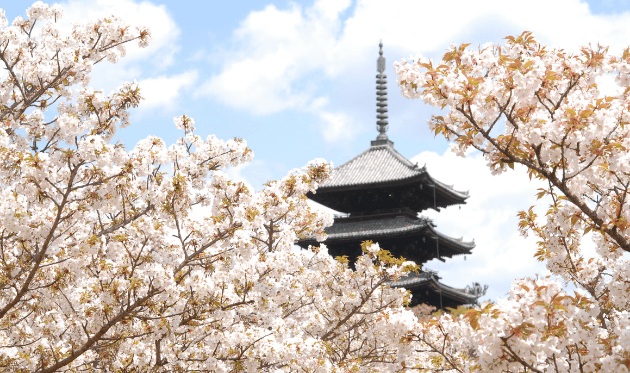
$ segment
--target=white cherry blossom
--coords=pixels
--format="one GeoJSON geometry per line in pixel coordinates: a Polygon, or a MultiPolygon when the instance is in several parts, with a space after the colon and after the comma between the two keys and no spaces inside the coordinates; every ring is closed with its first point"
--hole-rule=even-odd
{"type": "Polygon", "coordinates": [[[295,240],[309,236],[325,239],[324,228],[332,224],[332,216],[309,210],[305,196],[329,176],[331,165],[319,159],[256,192],[229,179],[225,170],[251,160],[254,155],[243,139],[224,140],[196,135],[193,118],[182,116],[173,119],[183,136],[171,145],[156,137],[146,137],[129,150],[112,140],[117,128],[131,125],[128,110],[142,103],[141,88],[136,82],[126,83],[109,95],[88,87],[93,64],[119,61],[131,41],[144,48],[150,40],[149,30],[132,30],[115,16],[75,25],[69,34],[62,33],[55,22],[63,15],[62,8],[38,2],[26,11],[27,19],[18,18],[9,26],[4,14],[0,18],[0,60],[7,72],[0,82],[0,336],[0,372],[121,372],[174,371],[233,372],[237,371],[396,372],[414,364],[416,352],[407,337],[417,318],[403,306],[408,293],[385,285],[416,267],[412,263],[396,259],[367,242],[354,270],[329,255],[325,245],[298,251],[294,247],[295,240]]]}
{"type": "Polygon", "coordinates": [[[630,303],[630,264],[627,253],[630,249],[630,162],[630,133],[629,129],[630,91],[621,89],[619,94],[603,97],[597,85],[598,77],[612,73],[621,88],[630,86],[630,48],[617,55],[610,54],[607,48],[597,45],[585,46],[577,55],[542,45],[528,31],[517,37],[508,37],[505,45],[486,44],[477,51],[467,50],[468,45],[452,46],[437,64],[421,56],[395,63],[397,80],[404,96],[449,109],[445,115],[433,117],[429,122],[432,130],[452,141],[451,149],[463,157],[471,146],[484,154],[493,173],[500,174],[517,163],[525,166],[530,177],[547,181],[549,188],[540,191],[539,197],[548,197],[552,202],[544,216],[538,217],[532,209],[520,212],[519,229],[523,235],[534,234],[538,239],[537,259],[546,262],[547,268],[556,278],[547,277],[514,281],[508,298],[456,318],[449,315],[421,324],[413,339],[426,345],[420,365],[430,370],[501,372],[627,372],[630,367],[630,345],[628,337],[628,318],[630,303]],[[591,231],[598,255],[589,258],[582,249],[582,238],[591,231]],[[571,296],[563,288],[563,284],[578,288],[571,296]]]}

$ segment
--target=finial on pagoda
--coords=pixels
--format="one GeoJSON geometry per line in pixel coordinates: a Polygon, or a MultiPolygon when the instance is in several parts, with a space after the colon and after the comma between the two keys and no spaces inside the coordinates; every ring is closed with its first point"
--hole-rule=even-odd
{"type": "Polygon", "coordinates": [[[385,58],[383,57],[383,53],[382,46],[383,48],[382,40],[379,44],[379,56],[377,60],[377,71],[382,74],[385,70],[385,58]]]}
{"type": "Polygon", "coordinates": [[[388,129],[387,100],[387,77],[384,73],[386,68],[385,59],[383,56],[382,41],[379,44],[379,56],[377,60],[377,68],[378,74],[376,75],[377,91],[377,104],[376,102],[377,110],[377,130],[379,134],[376,139],[376,141],[372,141],[372,146],[379,145],[393,145],[386,134],[388,129]]]}

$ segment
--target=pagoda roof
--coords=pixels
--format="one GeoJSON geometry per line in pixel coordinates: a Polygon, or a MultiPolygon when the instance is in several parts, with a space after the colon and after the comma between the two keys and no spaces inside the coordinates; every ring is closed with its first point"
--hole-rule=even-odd
{"type": "Polygon", "coordinates": [[[394,181],[410,178],[421,174],[423,172],[417,166],[405,158],[392,147],[388,145],[381,145],[379,146],[372,146],[362,153],[333,170],[331,177],[320,186],[320,188],[327,188],[379,183],[394,181]]]}
{"type": "MultiPolygon", "coordinates": [[[[382,247],[391,251],[393,255],[401,255],[420,264],[435,258],[444,261],[443,257],[452,258],[453,256],[470,254],[475,245],[474,241],[468,242],[441,233],[436,230],[432,221],[427,218],[389,215],[380,217],[369,217],[368,219],[344,218],[336,217],[333,225],[324,229],[327,235],[325,242],[334,255],[360,255],[360,243],[369,240],[380,243],[382,247]],[[403,249],[405,242],[415,242],[414,246],[403,249]],[[393,248],[400,245],[402,239],[403,245],[397,249],[393,248]]],[[[306,248],[310,245],[318,245],[314,238],[309,238],[298,241],[298,245],[306,248]]]]}
{"type": "Polygon", "coordinates": [[[457,255],[470,254],[475,245],[474,241],[468,242],[446,235],[435,230],[432,221],[427,218],[414,219],[407,216],[398,216],[393,218],[364,220],[360,221],[344,221],[344,218],[336,218],[333,225],[325,229],[327,236],[327,240],[362,239],[370,239],[377,241],[379,237],[406,234],[423,233],[427,232],[439,241],[450,244],[448,248],[453,251],[450,256],[457,255]]]}
{"type": "Polygon", "coordinates": [[[374,210],[407,207],[417,212],[430,208],[437,210],[456,204],[464,204],[468,196],[468,192],[460,191],[435,179],[430,175],[425,167],[419,167],[404,157],[394,149],[392,141],[387,140],[376,140],[368,149],[344,164],[333,169],[330,178],[322,183],[315,192],[308,192],[307,197],[334,210],[349,213],[361,212],[367,209],[374,210]]]}
{"type": "Polygon", "coordinates": [[[410,272],[407,276],[402,278],[397,281],[388,283],[389,286],[394,287],[403,287],[406,289],[411,290],[419,288],[428,288],[435,292],[441,292],[444,297],[453,299],[454,300],[461,304],[473,304],[477,302],[479,295],[468,293],[465,289],[457,288],[446,285],[438,280],[436,273],[423,271],[419,273],[410,272]]]}
{"type": "Polygon", "coordinates": [[[404,181],[410,179],[421,178],[431,182],[443,191],[462,201],[468,197],[468,191],[457,191],[450,186],[438,181],[430,176],[425,167],[420,167],[407,159],[395,150],[391,141],[381,145],[374,145],[352,159],[334,169],[330,178],[319,186],[318,192],[328,189],[341,189],[371,185],[404,181]]]}
{"type": "Polygon", "coordinates": [[[343,218],[336,218],[333,225],[325,229],[327,236],[327,240],[333,240],[337,239],[377,237],[387,235],[406,233],[423,230],[431,226],[429,219],[411,219],[405,216],[400,216],[389,219],[382,219],[355,221],[347,221],[343,218]]]}

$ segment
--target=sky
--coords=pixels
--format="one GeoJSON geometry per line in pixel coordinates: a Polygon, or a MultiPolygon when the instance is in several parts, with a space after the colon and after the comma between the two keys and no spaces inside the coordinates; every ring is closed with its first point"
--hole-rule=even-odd
{"type": "MultiPolygon", "coordinates": [[[[139,108],[131,110],[132,125],[116,134],[131,149],[137,141],[153,134],[171,143],[180,136],[171,118],[184,114],[194,117],[199,135],[245,139],[255,154],[253,162],[229,171],[230,176],[259,189],[264,182],[279,178],[317,157],[340,165],[365,150],[376,136],[375,76],[379,40],[384,43],[389,89],[389,137],[402,155],[426,167],[434,178],[471,193],[466,205],[422,213],[433,219],[440,232],[477,243],[472,255],[428,263],[426,267],[439,271],[444,283],[461,288],[475,281],[490,286],[485,299],[505,298],[512,280],[545,272],[544,265],[534,260],[535,240],[522,238],[517,231],[517,212],[534,204],[537,185],[529,181],[522,169],[492,177],[480,155],[471,152],[465,159],[448,152],[448,142],[431,134],[426,121],[438,111],[418,101],[402,98],[395,83],[393,62],[418,53],[438,60],[452,43],[502,43],[505,36],[531,31],[547,45],[575,52],[582,45],[599,42],[617,52],[630,41],[630,0],[535,0],[516,2],[502,0],[450,1],[398,0],[315,0],[293,1],[279,0],[199,1],[71,0],[59,3],[65,8],[64,22],[69,24],[114,14],[134,25],[150,26],[154,37],[148,49],[129,45],[126,57],[116,64],[100,64],[94,69],[91,86],[109,93],[124,82],[136,80],[145,99],[139,108]]],[[[23,15],[30,2],[6,0],[0,4],[9,20],[23,15]]]]}

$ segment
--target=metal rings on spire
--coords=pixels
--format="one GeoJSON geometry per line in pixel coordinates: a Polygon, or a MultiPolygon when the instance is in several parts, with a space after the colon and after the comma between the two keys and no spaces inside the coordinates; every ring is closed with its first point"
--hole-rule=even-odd
{"type": "Polygon", "coordinates": [[[385,58],[383,57],[382,42],[379,42],[379,56],[377,60],[377,68],[378,74],[376,75],[377,101],[376,105],[377,107],[377,129],[379,133],[376,140],[389,140],[386,134],[388,127],[387,102],[387,77],[384,73],[385,69],[385,58]]]}

